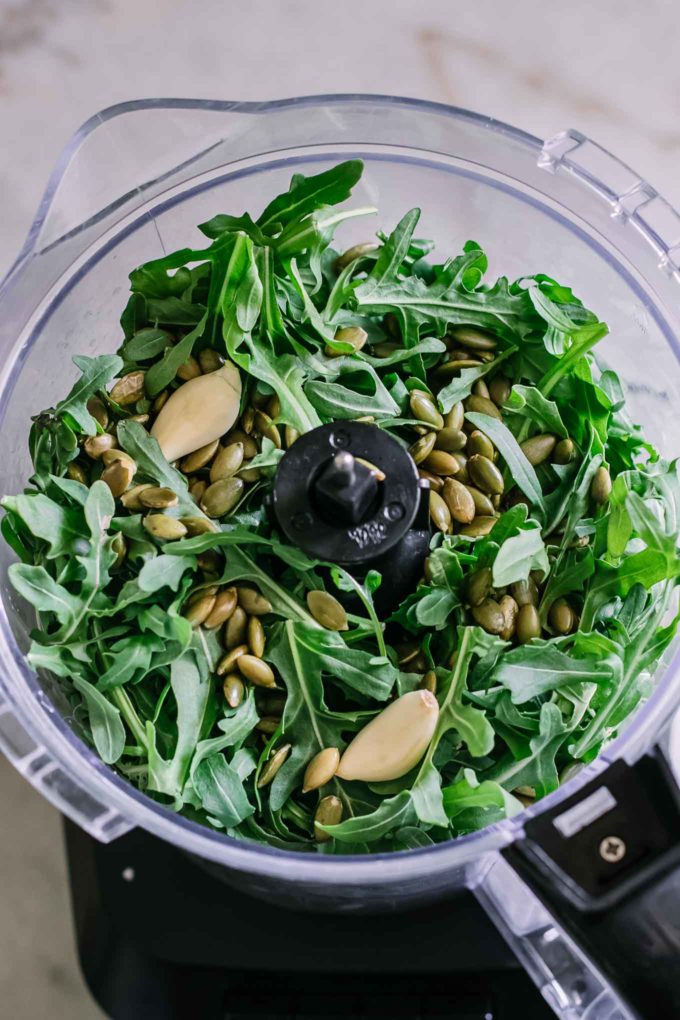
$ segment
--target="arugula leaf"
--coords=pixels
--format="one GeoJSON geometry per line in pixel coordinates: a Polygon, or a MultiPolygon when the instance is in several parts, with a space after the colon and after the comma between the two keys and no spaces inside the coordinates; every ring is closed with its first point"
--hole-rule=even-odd
{"type": "Polygon", "coordinates": [[[123,369],[123,360],[116,355],[103,355],[92,358],[77,354],[72,360],[82,374],[65,399],[56,404],[55,414],[60,417],[66,417],[75,424],[80,431],[88,435],[94,435],[97,431],[97,423],[86,407],[88,400],[107,385],[123,369]]]}
{"type": "Polygon", "coordinates": [[[519,533],[506,539],[503,543],[494,561],[492,569],[494,586],[502,588],[520,580],[527,580],[531,571],[540,570],[545,577],[549,573],[550,567],[540,528],[537,522],[530,520],[519,533]]]}
{"type": "Polygon", "coordinates": [[[254,809],[248,800],[241,777],[226,761],[223,754],[215,754],[201,761],[193,775],[193,784],[204,809],[208,814],[217,818],[228,829],[237,825],[252,814],[254,809]]]}
{"type": "Polygon", "coordinates": [[[337,204],[349,198],[352,189],[362,175],[363,163],[359,160],[349,160],[309,178],[298,174],[293,177],[289,191],[279,196],[270,202],[257,220],[257,224],[264,233],[277,233],[294,220],[301,219],[305,216],[324,206],[337,204]]]}
{"type": "Polygon", "coordinates": [[[490,683],[500,684],[509,690],[514,704],[523,704],[545,693],[575,683],[606,681],[612,675],[603,662],[574,658],[557,648],[553,643],[533,641],[529,646],[512,649],[498,659],[489,679],[490,683]]]}
{"type": "Polygon", "coordinates": [[[86,702],[93,741],[100,756],[106,764],[115,764],[120,758],[123,753],[125,742],[125,730],[119,710],[95,687],[87,682],[82,676],[74,675],[73,680],[74,686],[81,694],[86,702]]]}
{"type": "Polygon", "coordinates": [[[533,504],[544,510],[543,494],[535,471],[523,452],[514,436],[503,422],[487,415],[475,412],[466,412],[465,416],[472,424],[485,433],[498,449],[507,464],[513,479],[519,487],[533,504]]]}

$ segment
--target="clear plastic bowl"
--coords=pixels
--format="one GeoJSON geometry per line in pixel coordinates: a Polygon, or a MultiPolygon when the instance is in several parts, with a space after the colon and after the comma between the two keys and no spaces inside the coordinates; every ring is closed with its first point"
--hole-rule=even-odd
{"type": "MultiPolygon", "coordinates": [[[[66,392],[76,375],[71,356],[115,350],[119,342],[118,318],[126,299],[128,271],[135,265],[198,239],[194,225],[219,212],[257,211],[298,172],[311,173],[347,157],[362,157],[367,167],[352,202],[379,206],[377,223],[349,223],[339,233],[339,245],[354,243],[378,227],[390,228],[409,206],[424,207],[418,235],[433,237],[443,252],[458,251],[467,238],[477,239],[491,255],[490,271],[511,277],[543,271],[567,283],[612,326],[600,354],[626,381],[632,415],[667,455],[678,450],[677,410],[680,399],[680,217],[647,183],[601,148],[571,130],[546,143],[490,118],[435,104],[377,96],[329,96],[256,104],[170,100],[124,104],[97,115],[74,136],[59,161],[19,259],[0,289],[0,414],[3,444],[1,492],[20,491],[30,471],[26,447],[30,416],[66,392]]],[[[0,746],[34,786],[99,840],[110,840],[138,825],[212,864],[253,891],[323,909],[394,909],[468,885],[488,885],[499,849],[514,839],[526,815],[447,844],[388,856],[341,858],[295,854],[240,843],[180,818],[136,791],[107,767],[74,734],[56,685],[30,671],[23,658],[32,621],[6,581],[11,552],[0,547],[2,606],[0,621],[0,746]]],[[[675,666],[660,677],[655,694],[604,756],[567,784],[569,794],[617,756],[635,757],[658,736],[679,698],[675,666]]],[[[537,812],[565,794],[562,789],[531,810],[537,812]]]]}

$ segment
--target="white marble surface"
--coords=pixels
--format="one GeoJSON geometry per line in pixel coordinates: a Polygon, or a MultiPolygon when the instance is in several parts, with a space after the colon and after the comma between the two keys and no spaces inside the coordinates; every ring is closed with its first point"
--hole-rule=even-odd
{"type": "MultiPolygon", "coordinates": [[[[441,0],[420,4],[394,0],[252,0],[248,2],[155,0],[0,0],[0,277],[7,268],[23,240],[49,172],[63,144],[82,121],[98,109],[126,99],[145,96],[262,99],[320,92],[379,92],[418,96],[480,110],[545,137],[572,125],[606,145],[680,206],[680,23],[676,0],[573,0],[568,4],[537,3],[533,0],[480,0],[474,5],[441,0]]],[[[0,765],[0,846],[3,858],[0,892],[0,1015],[18,1020],[90,1020],[99,1014],[86,995],[75,969],[58,818],[2,761],[0,765]]]]}

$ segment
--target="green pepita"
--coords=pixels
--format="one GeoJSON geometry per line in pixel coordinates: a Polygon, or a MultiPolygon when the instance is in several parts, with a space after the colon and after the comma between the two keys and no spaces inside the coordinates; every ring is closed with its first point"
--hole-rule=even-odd
{"type": "Polygon", "coordinates": [[[470,434],[468,438],[467,453],[468,457],[475,455],[480,455],[485,457],[490,460],[494,459],[496,451],[490,439],[480,430],[474,429],[470,434]]]}
{"type": "Polygon", "coordinates": [[[422,464],[434,448],[436,439],[436,432],[429,432],[410,446],[409,451],[415,463],[418,465],[422,464]]]}
{"type": "Polygon", "coordinates": [[[576,452],[576,448],[572,439],[566,438],[557,443],[554,449],[552,458],[553,462],[560,465],[564,465],[569,463],[575,458],[576,452]]]}
{"type": "Polygon", "coordinates": [[[537,605],[538,599],[538,590],[535,581],[530,577],[526,580],[518,581],[512,584],[510,590],[513,597],[520,608],[525,605],[537,605]]]}
{"type": "Polygon", "coordinates": [[[520,644],[524,644],[535,638],[540,637],[541,629],[539,616],[537,608],[530,603],[520,606],[517,616],[516,625],[516,635],[520,644]]]}
{"type": "Polygon", "coordinates": [[[494,418],[501,420],[502,416],[501,411],[493,401],[483,396],[472,394],[464,401],[464,407],[467,412],[481,413],[494,418]]]}
{"type": "Polygon", "coordinates": [[[321,825],[330,826],[338,824],[342,821],[343,813],[343,808],[342,803],[337,796],[332,795],[323,798],[319,803],[316,810],[314,818],[314,835],[317,842],[328,842],[332,837],[320,828],[321,825]]]}
{"type": "Polygon", "coordinates": [[[476,516],[474,520],[469,524],[465,525],[461,528],[459,533],[464,536],[474,538],[486,536],[491,532],[498,520],[498,517],[482,516],[476,516]]]}
{"type": "Polygon", "coordinates": [[[466,487],[473,501],[476,515],[494,517],[494,506],[488,496],[483,493],[477,488],[468,484],[466,487]]]}
{"type": "Polygon", "coordinates": [[[410,395],[410,405],[411,411],[414,417],[436,429],[441,429],[444,424],[443,418],[437,408],[433,398],[426,392],[419,390],[413,390],[410,395]]]}
{"type": "Polygon", "coordinates": [[[458,401],[444,416],[444,427],[457,430],[461,430],[464,422],[464,408],[462,402],[458,401]]]}
{"type": "MultiPolygon", "coordinates": [[[[363,328],[354,326],[340,328],[336,332],[333,338],[337,341],[351,345],[351,346],[356,353],[363,348],[368,337],[367,333],[363,328]]],[[[335,349],[328,345],[324,348],[326,356],[331,358],[347,356],[344,352],[335,349]]]]}
{"type": "Polygon", "coordinates": [[[339,273],[350,264],[356,260],[378,249],[379,245],[374,242],[363,242],[352,246],[339,256],[335,262],[335,270],[339,273]]]}
{"type": "Polygon", "coordinates": [[[513,597],[506,594],[500,599],[498,603],[504,618],[504,628],[500,635],[504,640],[511,640],[515,633],[517,617],[519,610],[517,603],[513,597]]]}
{"type": "Polygon", "coordinates": [[[505,627],[505,616],[498,603],[493,599],[487,598],[480,604],[472,607],[472,615],[476,623],[480,626],[488,633],[496,635],[500,635],[505,627]]]}
{"type": "Polygon", "coordinates": [[[258,790],[265,787],[272,782],[279,770],[286,760],[291,750],[291,744],[285,744],[272,755],[264,766],[257,782],[258,790]]]}
{"type": "Polygon", "coordinates": [[[219,480],[211,484],[204,492],[200,505],[204,513],[211,518],[219,518],[233,510],[239,501],[244,491],[244,480],[234,477],[227,477],[219,480]]]}
{"type": "Polygon", "coordinates": [[[216,671],[218,675],[222,675],[230,673],[234,668],[241,657],[247,654],[249,650],[247,644],[243,643],[231,648],[227,653],[220,661],[217,666],[216,671]]]}
{"type": "Polygon", "coordinates": [[[219,448],[219,440],[216,439],[193,452],[184,458],[180,464],[180,470],[186,474],[191,474],[200,470],[208,465],[213,459],[219,448]]]}
{"type": "Polygon", "coordinates": [[[602,505],[607,502],[611,494],[612,488],[612,482],[610,473],[606,467],[602,466],[597,469],[592,480],[590,490],[592,498],[597,505],[602,505]]]}
{"type": "Polygon", "coordinates": [[[556,633],[565,635],[570,633],[574,629],[575,615],[570,605],[563,597],[554,602],[550,609],[548,616],[549,623],[556,633]]]}
{"type": "Polygon", "coordinates": [[[489,390],[490,396],[493,401],[498,407],[502,407],[508,400],[511,390],[511,383],[506,377],[499,375],[494,378],[489,384],[489,390]]]}
{"type": "Polygon", "coordinates": [[[458,462],[453,455],[442,450],[434,449],[423,462],[423,466],[435,474],[445,476],[449,476],[457,474],[459,470],[458,462]]]}
{"type": "Polygon", "coordinates": [[[136,370],[125,375],[117,380],[110,392],[109,396],[112,401],[120,406],[128,406],[136,403],[145,396],[145,389],[144,384],[145,376],[145,372],[140,370],[136,370]]]}
{"type": "Polygon", "coordinates": [[[226,675],[223,685],[223,690],[225,699],[231,708],[237,708],[242,702],[245,690],[244,684],[240,676],[234,673],[226,675]]]}
{"type": "Polygon", "coordinates": [[[206,348],[198,353],[198,360],[202,373],[207,374],[218,370],[224,365],[224,359],[214,348],[206,348]]]}
{"type": "Polygon", "coordinates": [[[172,517],[162,514],[148,514],[142,521],[144,527],[153,537],[165,541],[170,541],[182,538],[187,535],[187,529],[182,522],[172,517]]]}
{"type": "Polygon", "coordinates": [[[462,430],[444,427],[436,435],[435,448],[447,452],[459,452],[465,447],[468,441],[468,437],[462,430]]]}
{"type": "Polygon", "coordinates": [[[236,663],[238,670],[255,685],[268,688],[276,686],[276,680],[272,669],[268,664],[254,655],[249,653],[245,653],[237,658],[236,663]]]}
{"type": "Polygon", "coordinates": [[[107,433],[89,437],[85,441],[83,445],[84,452],[93,460],[101,459],[104,453],[116,447],[117,445],[115,437],[107,433]]]}
{"type": "Polygon", "coordinates": [[[199,362],[191,355],[177,370],[176,377],[185,382],[203,375],[199,362]]]}
{"type": "Polygon", "coordinates": [[[165,487],[145,486],[139,494],[139,500],[143,507],[153,509],[165,509],[173,507],[178,504],[178,496],[172,489],[165,487]]]}
{"type": "Polygon", "coordinates": [[[227,649],[231,649],[245,643],[247,638],[247,628],[248,618],[246,612],[242,607],[237,605],[228,618],[225,629],[225,645],[227,649]]]}
{"type": "Polygon", "coordinates": [[[217,453],[211,465],[210,472],[210,482],[214,483],[232,476],[238,471],[242,464],[244,459],[244,447],[242,443],[236,442],[221,448],[217,453]]]}
{"type": "Polygon", "coordinates": [[[272,604],[261,593],[252,588],[246,587],[237,587],[239,604],[248,615],[260,616],[268,614],[272,612],[272,604]]]}
{"type": "Polygon", "coordinates": [[[265,648],[265,635],[264,628],[261,621],[258,617],[253,616],[248,619],[247,634],[247,640],[251,653],[258,658],[262,658],[265,648]]]}
{"type": "Polygon", "coordinates": [[[214,605],[210,613],[204,621],[204,626],[208,629],[215,629],[219,627],[231,618],[237,606],[237,592],[236,588],[232,586],[219,591],[216,597],[214,605]]]}
{"type": "Polygon", "coordinates": [[[532,437],[521,443],[520,447],[530,464],[537,466],[549,459],[556,445],[557,440],[555,436],[550,434],[540,434],[532,437]]]}
{"type": "Polygon", "coordinates": [[[466,588],[467,599],[471,607],[477,606],[484,602],[488,597],[492,586],[492,571],[490,567],[482,567],[470,574],[467,579],[466,588]]]}
{"type": "Polygon", "coordinates": [[[474,501],[468,489],[460,482],[453,478],[447,478],[444,483],[442,495],[454,520],[461,524],[469,524],[474,518],[476,510],[474,501]]]}
{"type": "Polygon", "coordinates": [[[504,490],[503,476],[497,466],[486,456],[477,454],[469,458],[467,467],[471,479],[476,486],[484,492],[491,495],[501,495],[504,490]]]}
{"type": "Polygon", "coordinates": [[[498,342],[494,335],[486,331],[476,327],[468,326],[454,326],[449,329],[449,336],[464,347],[474,350],[493,351],[498,346],[498,342]]]}
{"type": "Polygon", "coordinates": [[[430,516],[434,524],[440,531],[445,532],[450,530],[452,521],[451,514],[448,506],[440,494],[434,491],[430,491],[429,500],[429,510],[430,516]]]}
{"type": "Polygon", "coordinates": [[[327,592],[320,590],[312,590],[307,593],[306,599],[309,610],[315,620],[328,630],[337,631],[343,631],[348,629],[347,613],[341,603],[327,592]]]}

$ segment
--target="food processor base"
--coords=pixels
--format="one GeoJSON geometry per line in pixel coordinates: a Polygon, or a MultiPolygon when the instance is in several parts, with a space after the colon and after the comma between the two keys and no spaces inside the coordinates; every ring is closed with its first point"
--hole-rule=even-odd
{"type": "Polygon", "coordinates": [[[246,1020],[332,1020],[336,1018],[390,1017],[417,1020],[548,1020],[553,1015],[470,893],[464,893],[437,905],[395,915],[345,916],[297,913],[256,900],[213,878],[190,856],[138,829],[108,845],[100,844],[66,819],[64,825],[76,938],[82,973],[93,997],[110,1020],[246,1020]]]}

